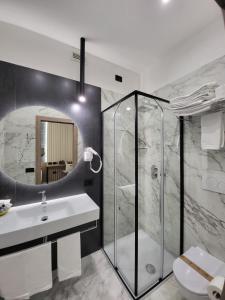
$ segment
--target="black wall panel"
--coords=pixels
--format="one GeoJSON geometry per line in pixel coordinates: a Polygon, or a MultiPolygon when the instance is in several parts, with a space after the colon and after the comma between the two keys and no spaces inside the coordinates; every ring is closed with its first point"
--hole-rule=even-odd
{"type": "MultiPolygon", "coordinates": [[[[101,89],[90,85],[85,85],[87,102],[83,103],[78,103],[79,82],[31,69],[4,62],[0,62],[0,118],[2,118],[11,111],[25,106],[40,105],[51,107],[64,113],[74,120],[79,128],[83,139],[83,146],[91,146],[102,155],[101,118],[101,89]]],[[[58,182],[47,185],[27,185],[16,182],[0,171],[0,198],[11,198],[14,206],[41,201],[39,191],[45,189],[48,200],[65,196],[73,195],[85,192],[102,208],[102,197],[101,192],[102,182],[101,173],[95,174],[90,171],[87,163],[80,161],[76,168],[67,176],[58,182]]],[[[86,255],[101,248],[101,220],[96,230],[82,234],[82,256],[86,255]]],[[[5,251],[0,251],[0,255],[5,254],[5,251]]]]}

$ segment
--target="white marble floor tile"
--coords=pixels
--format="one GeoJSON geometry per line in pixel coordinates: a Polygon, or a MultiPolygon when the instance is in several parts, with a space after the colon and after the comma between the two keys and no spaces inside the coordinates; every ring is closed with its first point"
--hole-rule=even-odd
{"type": "MultiPolygon", "coordinates": [[[[68,280],[60,283],[57,279],[54,280],[54,284],[51,290],[32,296],[31,300],[130,300],[132,299],[123,285],[102,251],[100,250],[89,256],[82,259],[82,274],[81,278],[68,280]]],[[[145,300],[183,300],[179,294],[177,286],[174,277],[171,277],[152,292],[143,298],[145,300]]]]}
{"type": "Polygon", "coordinates": [[[174,276],[171,276],[170,278],[166,280],[158,287],[144,297],[143,296],[143,300],[185,300],[181,295],[178,289],[178,287],[175,279],[174,276]]]}

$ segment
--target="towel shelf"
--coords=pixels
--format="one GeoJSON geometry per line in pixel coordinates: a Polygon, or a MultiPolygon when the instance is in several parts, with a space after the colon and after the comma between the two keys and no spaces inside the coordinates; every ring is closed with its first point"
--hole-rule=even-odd
{"type": "MultiPolygon", "coordinates": [[[[203,115],[216,112],[223,111],[221,112],[225,113],[225,100],[223,100],[216,103],[212,104],[211,103],[211,108],[209,110],[190,115],[181,116],[177,116],[177,115],[175,116],[179,119],[181,117],[185,118],[196,117],[201,117],[203,115]]],[[[174,113],[176,112],[174,110],[170,110],[174,113]]]]}

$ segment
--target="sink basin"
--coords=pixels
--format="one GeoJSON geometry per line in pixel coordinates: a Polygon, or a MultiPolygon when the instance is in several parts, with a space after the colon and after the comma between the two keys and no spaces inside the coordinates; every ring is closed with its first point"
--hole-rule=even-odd
{"type": "Polygon", "coordinates": [[[41,203],[37,203],[19,206],[11,208],[8,214],[0,218],[0,249],[8,247],[46,236],[52,234],[71,228],[90,222],[94,221],[99,219],[99,208],[91,198],[86,193],[78,195],[60,198],[49,201],[47,201],[47,205],[42,205],[41,203]]]}
{"type": "Polygon", "coordinates": [[[70,215],[71,211],[72,211],[73,205],[70,205],[70,202],[63,199],[56,199],[58,200],[48,202],[47,205],[38,204],[32,205],[24,205],[19,208],[21,209],[15,210],[17,218],[22,221],[22,225],[25,221],[25,223],[31,225],[36,224],[41,220],[43,216],[48,216],[48,220],[55,220],[60,218],[64,218],[70,215]]]}

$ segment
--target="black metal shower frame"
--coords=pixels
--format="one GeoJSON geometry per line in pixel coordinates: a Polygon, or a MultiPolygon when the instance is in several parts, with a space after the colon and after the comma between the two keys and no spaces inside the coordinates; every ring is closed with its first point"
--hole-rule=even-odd
{"type": "MultiPolygon", "coordinates": [[[[104,133],[103,114],[107,111],[123,102],[133,96],[134,96],[135,106],[135,272],[134,291],[134,295],[131,291],[127,284],[123,278],[120,274],[117,267],[114,266],[104,249],[104,224],[103,211],[102,214],[102,247],[104,252],[110,263],[134,300],[137,300],[143,297],[157,286],[164,280],[170,276],[172,272],[163,278],[159,278],[158,282],[152,286],[142,294],[138,297],[138,134],[137,136],[138,128],[138,96],[142,96],[148,98],[154,99],[168,104],[171,102],[169,101],[157,96],[142,92],[138,90],[135,90],[119,100],[102,111],[102,141],[104,146],[104,133]]],[[[180,136],[180,166],[180,255],[183,254],[184,244],[184,122],[183,117],[179,117],[179,122],[180,130],[179,129],[180,136]]],[[[104,178],[102,172],[102,198],[103,196],[104,178]]],[[[104,160],[104,148],[102,145],[102,154],[104,160]]],[[[104,208],[104,201],[102,201],[102,212],[104,208]]]]}

